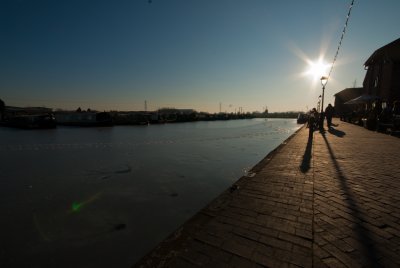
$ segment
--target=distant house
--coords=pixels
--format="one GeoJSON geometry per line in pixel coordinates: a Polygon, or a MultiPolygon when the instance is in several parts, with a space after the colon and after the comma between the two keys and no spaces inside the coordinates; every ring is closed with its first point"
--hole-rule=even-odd
{"type": "Polygon", "coordinates": [[[352,107],[349,105],[343,104],[351,100],[356,98],[365,93],[365,89],[361,87],[357,87],[355,88],[347,88],[335,94],[335,101],[334,105],[335,109],[335,113],[340,116],[347,114],[352,112],[352,107]]]}
{"type": "Polygon", "coordinates": [[[365,68],[367,71],[363,84],[366,94],[380,97],[383,102],[387,102],[391,104],[396,100],[400,100],[400,38],[376,50],[367,60],[364,64],[365,68]]]}

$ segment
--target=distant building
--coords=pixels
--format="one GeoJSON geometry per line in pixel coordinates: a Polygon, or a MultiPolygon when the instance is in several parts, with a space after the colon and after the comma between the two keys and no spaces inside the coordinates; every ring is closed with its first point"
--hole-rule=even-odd
{"type": "Polygon", "coordinates": [[[362,95],[368,95],[370,98],[377,97],[382,100],[382,102],[391,104],[395,101],[400,99],[400,38],[378,49],[368,58],[364,64],[364,66],[367,71],[364,79],[362,88],[347,88],[335,94],[335,111],[338,116],[343,115],[347,113],[351,113],[355,106],[343,104],[362,95]]]}
{"type": "Polygon", "coordinates": [[[367,71],[363,84],[366,94],[367,94],[379,97],[384,102],[392,103],[396,100],[400,100],[400,38],[376,50],[367,60],[364,64],[365,68],[367,71]]]}
{"type": "Polygon", "coordinates": [[[166,108],[162,108],[158,110],[158,114],[161,120],[168,122],[177,122],[182,121],[180,122],[189,121],[195,121],[197,118],[197,113],[195,110],[191,109],[186,109],[166,108]]]}
{"type": "Polygon", "coordinates": [[[352,107],[349,105],[343,104],[351,100],[356,98],[365,93],[365,91],[363,87],[357,87],[355,88],[347,88],[335,94],[335,104],[334,102],[335,111],[336,115],[341,116],[352,112],[352,107]]]}

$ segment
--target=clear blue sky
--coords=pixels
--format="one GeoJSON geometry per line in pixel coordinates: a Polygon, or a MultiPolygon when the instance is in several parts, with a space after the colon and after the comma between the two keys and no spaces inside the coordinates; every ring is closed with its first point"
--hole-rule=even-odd
{"type": "MultiPolygon", "coordinates": [[[[104,0],[0,0],[0,97],[7,105],[26,106],[42,106],[72,109],[79,107],[106,110],[143,110],[146,99],[149,111],[162,107],[193,108],[199,111],[217,112],[221,101],[223,111],[231,112],[240,107],[245,111],[261,111],[266,105],[270,111],[303,110],[314,107],[321,92],[321,85],[309,75],[302,75],[308,67],[306,60],[316,61],[323,53],[325,62],[332,63],[351,0],[286,1],[252,0],[151,0],[112,1],[104,0]]],[[[378,48],[400,37],[400,0],[356,0],[339,56],[326,90],[326,104],[333,101],[333,94],[356,83],[360,87],[365,75],[363,63],[378,48]]]]}

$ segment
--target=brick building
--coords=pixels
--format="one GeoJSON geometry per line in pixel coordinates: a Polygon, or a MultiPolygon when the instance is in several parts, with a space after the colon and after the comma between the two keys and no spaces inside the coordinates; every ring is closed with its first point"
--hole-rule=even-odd
{"type": "Polygon", "coordinates": [[[363,84],[364,89],[366,94],[377,96],[384,102],[391,104],[396,100],[400,100],[400,38],[376,50],[367,60],[364,64],[365,68],[367,71],[363,84]]]}

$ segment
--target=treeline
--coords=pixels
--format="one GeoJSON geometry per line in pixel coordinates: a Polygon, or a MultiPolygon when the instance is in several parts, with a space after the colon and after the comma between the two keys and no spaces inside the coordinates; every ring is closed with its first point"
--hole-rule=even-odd
{"type": "Polygon", "coordinates": [[[267,118],[297,118],[300,112],[291,111],[289,112],[280,112],[268,113],[266,117],[267,118]]]}
{"type": "Polygon", "coordinates": [[[140,111],[122,112],[116,111],[112,111],[111,114],[114,124],[118,125],[131,124],[149,124],[181,122],[205,121],[224,120],[250,119],[255,118],[297,118],[299,112],[264,113],[258,112],[236,113],[213,113],[199,112],[189,109],[176,109],[172,108],[164,109],[166,108],[150,112],[140,111]]]}

